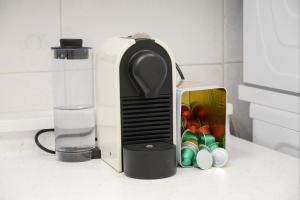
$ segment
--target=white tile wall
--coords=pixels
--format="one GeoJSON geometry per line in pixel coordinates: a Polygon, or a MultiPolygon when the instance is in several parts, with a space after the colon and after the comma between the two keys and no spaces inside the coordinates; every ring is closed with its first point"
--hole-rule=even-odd
{"type": "Polygon", "coordinates": [[[199,81],[215,85],[223,85],[223,67],[220,63],[219,65],[185,65],[180,67],[184,75],[186,80],[197,81],[199,81]]]}
{"type": "Polygon", "coordinates": [[[50,47],[58,45],[60,37],[76,37],[83,38],[86,46],[98,47],[106,37],[121,35],[127,35],[137,32],[147,32],[165,42],[171,48],[187,79],[207,82],[212,84],[225,85],[229,91],[229,98],[239,110],[247,108],[236,99],[237,84],[241,82],[240,75],[242,56],[242,0],[192,0],[188,1],[176,0],[130,0],[124,1],[114,0],[0,0],[0,112],[17,112],[47,110],[52,110],[51,59],[50,47]],[[230,63],[241,63],[236,65],[230,63]]]}
{"type": "Polygon", "coordinates": [[[46,71],[51,69],[50,60],[50,47],[56,44],[60,36],[59,21],[59,0],[45,0],[41,1],[37,0],[0,0],[0,50],[0,73],[15,72],[46,71]]]}
{"type": "Polygon", "coordinates": [[[52,108],[52,76],[50,72],[38,72],[36,73],[18,73],[0,74],[0,96],[1,94],[0,103],[0,113],[11,112],[20,112],[33,111],[48,110],[52,108]]]}
{"type": "Polygon", "coordinates": [[[222,55],[223,9],[221,0],[192,0],[188,1],[176,0],[129,0],[125,1],[115,0],[62,0],[62,32],[64,37],[77,37],[84,38],[87,45],[96,47],[107,37],[122,35],[126,36],[135,32],[146,32],[163,41],[172,49],[178,63],[183,64],[218,63],[222,63],[222,55]]]}

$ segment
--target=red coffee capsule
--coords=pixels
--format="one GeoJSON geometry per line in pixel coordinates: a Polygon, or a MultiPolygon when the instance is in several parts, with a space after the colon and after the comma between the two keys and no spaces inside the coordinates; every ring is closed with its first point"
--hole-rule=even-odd
{"type": "Polygon", "coordinates": [[[197,119],[198,117],[201,121],[206,119],[208,118],[209,110],[208,108],[200,105],[197,105],[193,108],[192,112],[194,117],[195,116],[197,119]]]}
{"type": "Polygon", "coordinates": [[[199,131],[201,133],[207,135],[211,133],[209,125],[205,125],[201,127],[200,126],[199,131]]]}
{"type": "Polygon", "coordinates": [[[181,108],[181,116],[182,118],[187,120],[190,119],[190,118],[192,114],[188,106],[184,105],[182,105],[181,108]]]}
{"type": "Polygon", "coordinates": [[[192,114],[188,106],[186,105],[182,105],[181,108],[181,121],[182,133],[187,127],[188,120],[190,119],[190,118],[192,114]]]}
{"type": "Polygon", "coordinates": [[[192,130],[190,131],[197,135],[199,135],[199,133],[200,123],[196,121],[188,121],[187,124],[187,129],[192,130]]]}
{"type": "Polygon", "coordinates": [[[189,111],[191,109],[186,105],[181,105],[181,114],[186,111],[189,111]]]}
{"type": "Polygon", "coordinates": [[[225,133],[225,126],[221,124],[216,124],[211,127],[212,133],[216,138],[221,138],[225,133]]]}
{"type": "Polygon", "coordinates": [[[182,118],[186,119],[190,119],[191,115],[192,115],[191,111],[184,111],[182,114],[182,118]]]}

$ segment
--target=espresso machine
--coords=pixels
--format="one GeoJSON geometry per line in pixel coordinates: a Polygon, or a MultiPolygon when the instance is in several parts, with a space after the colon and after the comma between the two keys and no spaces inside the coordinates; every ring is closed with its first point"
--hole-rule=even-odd
{"type": "Polygon", "coordinates": [[[155,179],[168,177],[175,174],[177,165],[176,156],[176,136],[175,119],[176,111],[175,107],[176,71],[174,58],[169,48],[162,42],[143,33],[139,33],[128,37],[114,37],[106,40],[98,51],[96,58],[96,95],[97,129],[98,146],[101,150],[101,156],[103,160],[117,171],[124,172],[126,176],[142,179],[155,179]]]}

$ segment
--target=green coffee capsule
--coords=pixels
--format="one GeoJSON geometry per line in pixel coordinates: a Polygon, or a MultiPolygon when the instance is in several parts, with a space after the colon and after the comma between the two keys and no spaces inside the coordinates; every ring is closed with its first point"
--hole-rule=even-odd
{"type": "Polygon", "coordinates": [[[182,137],[182,143],[187,141],[191,139],[196,140],[198,143],[198,139],[199,140],[197,135],[196,135],[188,129],[186,129],[183,134],[182,137]]]}
{"type": "Polygon", "coordinates": [[[215,137],[211,135],[207,134],[209,135],[201,134],[199,137],[200,143],[208,146],[216,142],[215,137]]]}
{"type": "Polygon", "coordinates": [[[212,143],[209,145],[208,146],[210,150],[208,151],[212,152],[214,149],[219,148],[218,144],[216,143],[212,143]]]}
{"type": "Polygon", "coordinates": [[[190,141],[186,141],[182,143],[181,148],[181,165],[184,167],[191,166],[192,164],[192,162],[198,151],[198,144],[196,140],[191,139],[190,141]]]}

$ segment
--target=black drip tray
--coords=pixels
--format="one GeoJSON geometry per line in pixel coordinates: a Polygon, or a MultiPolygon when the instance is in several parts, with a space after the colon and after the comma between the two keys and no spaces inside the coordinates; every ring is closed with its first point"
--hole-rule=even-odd
{"type": "Polygon", "coordinates": [[[175,174],[177,166],[176,155],[176,146],[173,144],[162,142],[156,142],[158,143],[153,143],[137,144],[127,145],[123,147],[123,167],[125,175],[129,177],[140,179],[157,179],[169,177],[175,174]]]}

